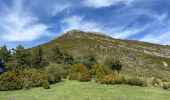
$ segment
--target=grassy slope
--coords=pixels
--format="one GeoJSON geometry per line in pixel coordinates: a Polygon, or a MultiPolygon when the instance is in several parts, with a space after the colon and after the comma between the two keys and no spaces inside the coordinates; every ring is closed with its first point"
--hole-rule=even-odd
{"type": "Polygon", "coordinates": [[[62,82],[51,86],[51,89],[47,90],[40,88],[36,88],[28,90],[23,90],[4,92],[0,92],[0,100],[7,100],[11,98],[9,97],[14,97],[20,100],[168,100],[170,97],[170,91],[165,90],[157,88],[145,87],[141,87],[122,85],[116,85],[114,86],[110,85],[106,85],[98,84],[94,82],[81,83],[81,82],[65,80],[62,82]]]}
{"type": "Polygon", "coordinates": [[[108,56],[113,56],[117,55],[121,60],[123,64],[123,68],[121,72],[121,73],[126,75],[127,76],[140,76],[150,78],[154,77],[158,78],[162,80],[169,80],[170,82],[170,58],[165,58],[144,53],[144,49],[145,50],[149,51],[153,49],[157,51],[161,51],[161,49],[166,49],[170,50],[170,47],[154,44],[143,42],[136,41],[122,40],[114,39],[110,37],[102,35],[96,34],[75,31],[71,32],[68,32],[68,34],[65,34],[47,43],[41,45],[43,49],[44,53],[49,54],[52,47],[53,48],[57,43],[63,51],[66,51],[73,55],[76,59],[76,57],[86,53],[89,52],[96,54],[99,63],[102,63],[105,57],[108,56]],[[168,67],[165,67],[163,63],[161,62],[163,62],[167,63],[168,67]]]}

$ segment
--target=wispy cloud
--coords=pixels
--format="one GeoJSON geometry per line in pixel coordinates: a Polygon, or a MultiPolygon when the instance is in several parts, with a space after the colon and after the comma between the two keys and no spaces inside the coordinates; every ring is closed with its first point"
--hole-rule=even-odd
{"type": "Polygon", "coordinates": [[[50,34],[50,32],[48,30],[49,26],[48,26],[44,24],[39,22],[38,18],[34,16],[29,12],[24,10],[23,6],[24,0],[14,0],[13,2],[14,4],[12,8],[8,8],[8,10],[7,12],[3,12],[1,9],[1,13],[4,13],[4,15],[0,17],[1,24],[0,25],[1,39],[5,40],[6,41],[32,41],[37,39],[43,36],[46,36],[50,34]]]}
{"type": "Polygon", "coordinates": [[[170,39],[169,41],[170,33],[170,32],[166,32],[168,33],[163,33],[155,34],[157,33],[153,34],[150,34],[145,36],[144,38],[140,39],[140,41],[151,42],[151,43],[164,44],[170,44],[170,39]]]}
{"type": "Polygon", "coordinates": [[[66,32],[72,29],[77,29],[85,31],[93,31],[98,32],[102,31],[102,27],[97,23],[92,21],[88,21],[84,20],[83,16],[71,16],[71,17],[63,19],[61,22],[61,24],[63,32],[66,32]]]}
{"type": "Polygon", "coordinates": [[[134,2],[137,0],[84,0],[83,3],[85,6],[90,7],[98,8],[107,7],[121,3],[125,4],[126,5],[132,5],[130,4],[134,2]]]}
{"type": "Polygon", "coordinates": [[[136,9],[138,10],[134,10],[133,14],[136,15],[141,16],[139,15],[144,15],[149,17],[155,19],[155,20],[160,22],[165,20],[168,16],[168,13],[167,12],[157,13],[153,11],[145,9],[136,9]]]}
{"type": "Polygon", "coordinates": [[[69,12],[71,5],[70,3],[65,3],[67,4],[56,4],[54,7],[54,11],[52,13],[53,17],[54,16],[57,14],[66,10],[69,12]]]}
{"type": "Polygon", "coordinates": [[[170,38],[169,40],[170,34],[170,27],[169,29],[170,23],[168,22],[160,28],[156,28],[147,34],[145,36],[141,37],[140,41],[151,42],[151,43],[164,44],[170,44],[170,38]]]}

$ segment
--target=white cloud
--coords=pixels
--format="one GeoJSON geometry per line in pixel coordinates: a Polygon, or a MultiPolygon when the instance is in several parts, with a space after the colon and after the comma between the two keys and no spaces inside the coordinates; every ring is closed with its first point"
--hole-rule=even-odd
{"type": "Polygon", "coordinates": [[[137,9],[139,10],[135,10],[133,13],[135,16],[135,14],[140,15],[145,15],[156,20],[157,21],[161,22],[165,20],[168,16],[168,13],[166,12],[161,13],[157,13],[153,11],[145,9],[137,9]]]}
{"type": "Polygon", "coordinates": [[[69,11],[70,6],[71,8],[71,4],[65,3],[67,4],[56,4],[54,8],[54,11],[52,13],[53,16],[63,11],[68,10],[69,11]]]}
{"type": "Polygon", "coordinates": [[[98,24],[92,21],[88,21],[84,20],[82,16],[72,16],[68,18],[66,18],[61,21],[62,27],[63,32],[66,32],[73,29],[77,29],[85,31],[90,31],[101,32],[102,31],[102,27],[98,24]]]}
{"type": "Polygon", "coordinates": [[[144,30],[144,28],[140,28],[142,29],[130,29],[123,31],[119,30],[115,33],[111,34],[112,37],[117,38],[126,39],[131,36],[135,35],[144,30]]]}
{"type": "Polygon", "coordinates": [[[145,36],[141,39],[139,40],[142,41],[154,43],[161,44],[166,44],[164,45],[170,44],[170,38],[169,40],[170,34],[170,30],[164,33],[162,33],[156,34],[158,33],[153,34],[155,33],[151,34],[149,34],[145,36]]]}
{"type": "Polygon", "coordinates": [[[85,6],[97,8],[107,7],[118,4],[118,3],[122,3],[126,5],[132,5],[130,4],[136,0],[84,0],[83,3],[85,6]]]}
{"type": "Polygon", "coordinates": [[[0,17],[1,24],[0,25],[1,39],[2,39],[6,41],[32,41],[37,39],[41,37],[42,36],[46,36],[50,34],[50,32],[48,30],[49,27],[47,25],[37,22],[39,21],[38,18],[32,15],[28,12],[23,10],[24,9],[23,6],[24,0],[14,0],[14,4],[12,8],[7,8],[9,9],[8,12],[1,12],[3,16],[0,17]]]}

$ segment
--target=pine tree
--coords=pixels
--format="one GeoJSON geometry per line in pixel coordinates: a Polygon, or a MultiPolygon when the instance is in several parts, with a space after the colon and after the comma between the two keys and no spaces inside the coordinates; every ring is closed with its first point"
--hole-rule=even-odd
{"type": "Polygon", "coordinates": [[[52,50],[50,57],[50,60],[58,64],[73,64],[74,62],[74,60],[72,56],[66,53],[62,52],[58,46],[55,46],[52,50]]]}
{"type": "Polygon", "coordinates": [[[55,46],[52,50],[50,57],[50,60],[58,64],[61,64],[62,62],[63,57],[61,56],[63,56],[61,51],[60,50],[58,46],[55,46]]]}
{"type": "Polygon", "coordinates": [[[9,62],[11,58],[11,52],[7,49],[6,45],[5,45],[1,47],[0,50],[0,56],[3,60],[5,63],[9,62]]]}
{"type": "Polygon", "coordinates": [[[18,67],[29,67],[30,65],[30,52],[23,47],[22,45],[19,45],[15,48],[17,49],[13,49],[14,51],[14,60],[18,65],[18,67]]]}
{"type": "Polygon", "coordinates": [[[39,67],[37,68],[43,67],[43,51],[41,47],[42,46],[39,46],[33,50],[32,57],[32,66],[35,67],[39,67]]]}

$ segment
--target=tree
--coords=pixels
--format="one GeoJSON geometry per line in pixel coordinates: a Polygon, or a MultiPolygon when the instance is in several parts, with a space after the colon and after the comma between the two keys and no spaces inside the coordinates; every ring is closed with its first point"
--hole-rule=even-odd
{"type": "Polygon", "coordinates": [[[119,76],[119,73],[122,69],[122,65],[118,59],[113,57],[109,57],[111,58],[106,58],[105,62],[105,66],[106,65],[112,69],[113,70],[117,70],[119,76]]]}
{"type": "Polygon", "coordinates": [[[30,56],[31,56],[29,51],[28,50],[24,50],[26,49],[21,45],[19,45],[15,48],[17,49],[13,49],[14,51],[14,63],[15,61],[18,65],[18,67],[27,67],[25,66],[29,67],[30,65],[31,60],[30,62],[30,56]]]}
{"type": "Polygon", "coordinates": [[[41,47],[39,46],[33,50],[32,57],[32,66],[34,67],[38,67],[39,68],[43,66],[43,51],[41,47]]]}
{"type": "Polygon", "coordinates": [[[85,65],[88,69],[91,69],[93,65],[97,63],[97,62],[95,54],[90,53],[86,53],[88,54],[84,55],[81,57],[77,59],[77,63],[81,63],[85,65]]]}
{"type": "Polygon", "coordinates": [[[6,45],[5,45],[1,47],[0,50],[0,57],[2,57],[2,59],[3,59],[5,63],[9,62],[11,58],[11,52],[7,49],[6,45]]]}
{"type": "Polygon", "coordinates": [[[74,62],[74,60],[72,56],[66,53],[62,52],[58,46],[55,46],[52,50],[50,57],[51,61],[52,61],[58,64],[73,64],[74,62]]]}

